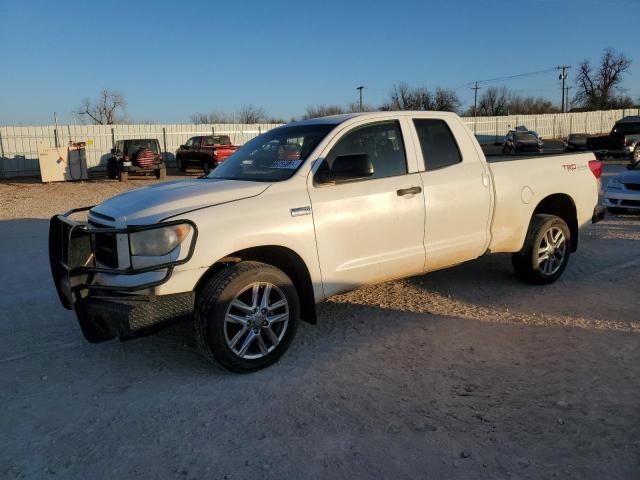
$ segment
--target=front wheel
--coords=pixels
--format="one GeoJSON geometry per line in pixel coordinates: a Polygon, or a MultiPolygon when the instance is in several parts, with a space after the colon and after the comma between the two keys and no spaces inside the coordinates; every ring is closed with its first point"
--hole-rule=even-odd
{"type": "Polygon", "coordinates": [[[208,175],[210,173],[211,169],[211,165],[208,161],[204,161],[206,162],[203,162],[203,171],[205,175],[208,175]]]}
{"type": "Polygon", "coordinates": [[[210,279],[198,293],[194,318],[195,335],[198,348],[204,356],[231,371],[242,373],[259,370],[276,362],[288,348],[294,337],[298,326],[300,309],[297,291],[289,277],[282,271],[268,264],[246,261],[229,266],[210,279]]]}
{"type": "Polygon", "coordinates": [[[186,164],[184,160],[180,157],[179,156],[176,160],[177,166],[180,171],[186,171],[186,164]]]}
{"type": "Polygon", "coordinates": [[[527,282],[537,284],[547,284],[555,281],[561,276],[568,263],[571,249],[571,242],[570,231],[563,219],[553,215],[540,214],[534,216],[529,227],[523,248],[520,252],[512,255],[512,264],[517,275],[527,282]]]}
{"type": "Polygon", "coordinates": [[[636,146],[633,152],[632,156],[632,160],[635,162],[640,162],[640,146],[636,146]]]}

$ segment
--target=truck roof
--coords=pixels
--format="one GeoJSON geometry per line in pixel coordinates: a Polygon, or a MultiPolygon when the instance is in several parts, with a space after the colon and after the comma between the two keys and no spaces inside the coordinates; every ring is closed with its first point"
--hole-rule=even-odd
{"type": "Polygon", "coordinates": [[[293,126],[319,124],[332,124],[336,125],[353,118],[365,118],[374,120],[378,118],[382,118],[392,116],[397,117],[404,116],[437,118],[456,117],[456,113],[440,111],[380,111],[376,112],[362,112],[334,115],[309,119],[291,122],[286,126],[293,126]]]}

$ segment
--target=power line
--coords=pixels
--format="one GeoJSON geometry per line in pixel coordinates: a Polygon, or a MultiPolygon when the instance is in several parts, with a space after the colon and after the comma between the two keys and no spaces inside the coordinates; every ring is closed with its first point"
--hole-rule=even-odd
{"type": "Polygon", "coordinates": [[[482,84],[508,80],[547,73],[555,71],[558,67],[553,67],[553,68],[518,74],[504,76],[481,80],[478,80],[474,82],[468,82],[456,88],[456,90],[465,87],[469,87],[476,84],[482,84]]]}

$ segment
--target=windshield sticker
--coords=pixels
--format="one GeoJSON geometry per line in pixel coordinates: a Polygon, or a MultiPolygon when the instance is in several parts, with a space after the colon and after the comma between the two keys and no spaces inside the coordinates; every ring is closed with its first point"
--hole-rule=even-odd
{"type": "Polygon", "coordinates": [[[281,169],[297,169],[300,165],[302,162],[302,160],[276,160],[278,161],[274,161],[271,165],[270,168],[281,169]]]}

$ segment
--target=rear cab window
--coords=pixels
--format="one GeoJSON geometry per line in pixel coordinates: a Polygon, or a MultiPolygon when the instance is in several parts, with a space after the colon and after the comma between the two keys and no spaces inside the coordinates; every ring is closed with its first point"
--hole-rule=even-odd
{"type": "Polygon", "coordinates": [[[425,169],[427,171],[435,170],[448,167],[462,162],[462,157],[457,143],[449,127],[445,121],[440,119],[413,119],[414,124],[419,141],[424,161],[425,169]]]}

